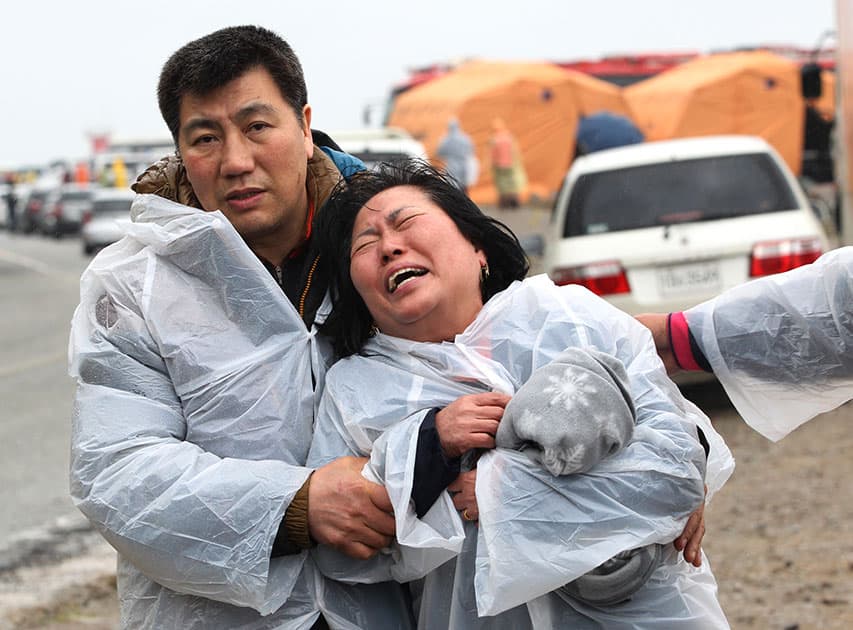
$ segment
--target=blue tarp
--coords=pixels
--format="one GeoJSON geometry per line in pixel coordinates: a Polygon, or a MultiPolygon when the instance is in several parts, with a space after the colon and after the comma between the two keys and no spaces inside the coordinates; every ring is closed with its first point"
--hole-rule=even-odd
{"type": "Polygon", "coordinates": [[[644,141],[644,136],[631,120],[624,116],[604,111],[583,117],[579,121],[576,137],[578,156],[593,152],[616,147],[639,143],[644,141]]]}

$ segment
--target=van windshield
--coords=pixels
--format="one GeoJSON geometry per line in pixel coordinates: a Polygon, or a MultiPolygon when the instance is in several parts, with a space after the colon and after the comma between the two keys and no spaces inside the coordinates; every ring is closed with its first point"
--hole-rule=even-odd
{"type": "Polygon", "coordinates": [[[96,214],[125,214],[129,215],[132,199],[116,199],[114,200],[98,200],[93,205],[93,212],[96,214]]]}
{"type": "Polygon", "coordinates": [[[569,203],[564,230],[565,237],[618,231],[678,223],[714,220],[794,209],[798,207],[794,194],[783,174],[770,156],[763,153],[756,153],[695,159],[652,164],[582,175],[576,182],[569,203]]]}

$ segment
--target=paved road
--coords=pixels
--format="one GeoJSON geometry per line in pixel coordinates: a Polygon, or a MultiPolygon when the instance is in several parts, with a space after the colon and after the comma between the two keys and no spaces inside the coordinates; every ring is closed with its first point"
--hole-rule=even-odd
{"type": "Polygon", "coordinates": [[[0,550],[22,533],[51,524],[59,517],[76,514],[67,492],[68,446],[73,383],[66,373],[67,345],[70,319],[78,300],[78,280],[89,259],[82,254],[80,243],[76,239],[58,240],[0,232],[0,384],[0,506],[0,550]]]}

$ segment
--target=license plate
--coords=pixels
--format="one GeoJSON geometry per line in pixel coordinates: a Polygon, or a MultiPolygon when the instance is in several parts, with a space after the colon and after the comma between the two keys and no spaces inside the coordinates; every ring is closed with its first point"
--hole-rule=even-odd
{"type": "Polygon", "coordinates": [[[657,270],[658,285],[662,295],[669,295],[698,291],[720,290],[721,286],[721,277],[719,264],[715,262],[704,262],[661,268],[657,270]]]}

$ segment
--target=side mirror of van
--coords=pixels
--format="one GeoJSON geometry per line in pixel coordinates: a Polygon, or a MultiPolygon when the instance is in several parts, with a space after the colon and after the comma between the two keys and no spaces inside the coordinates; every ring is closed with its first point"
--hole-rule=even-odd
{"type": "Polygon", "coordinates": [[[822,93],[822,68],[816,63],[805,63],[801,69],[801,88],[802,96],[806,99],[816,99],[821,97],[822,93]]]}

